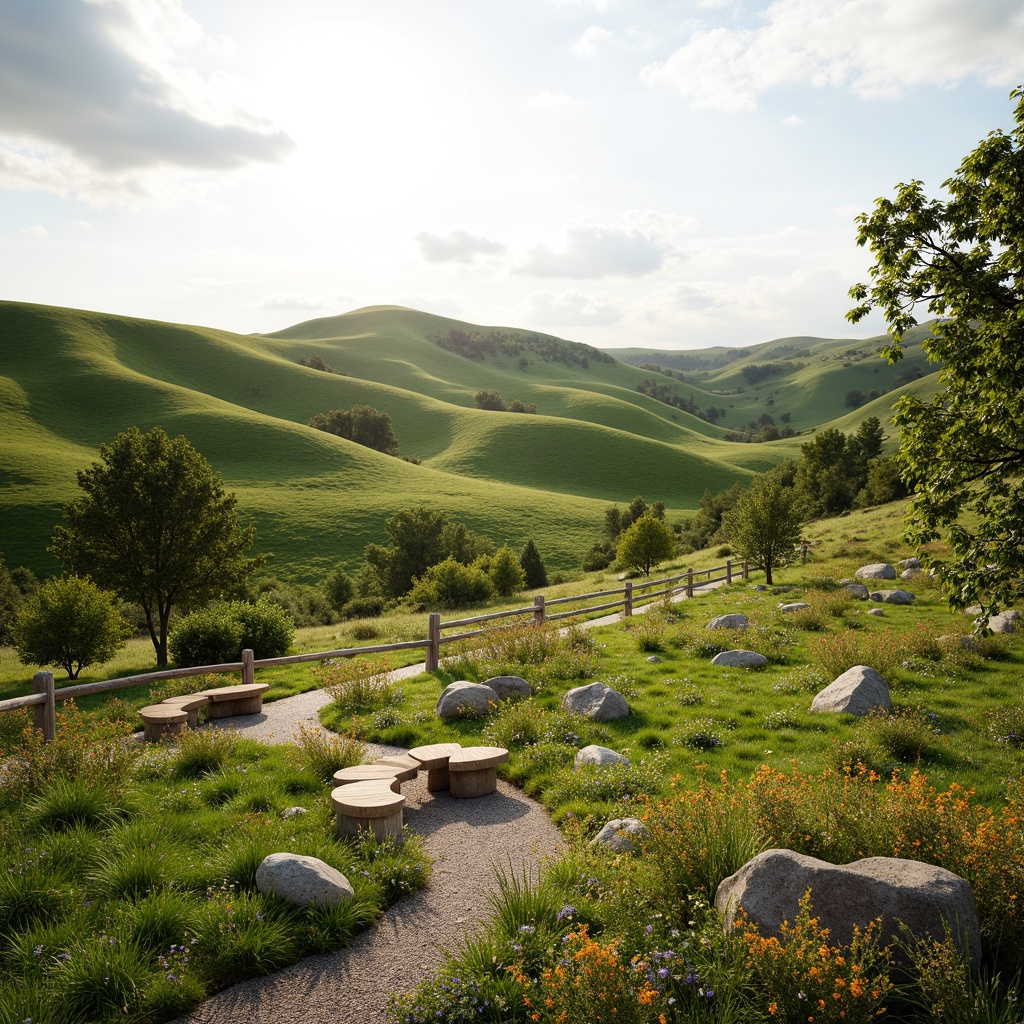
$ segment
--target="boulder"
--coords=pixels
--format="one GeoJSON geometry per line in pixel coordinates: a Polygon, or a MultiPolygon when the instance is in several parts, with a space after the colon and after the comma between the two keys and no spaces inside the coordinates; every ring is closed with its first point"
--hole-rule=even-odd
{"type": "Polygon", "coordinates": [[[853,597],[866,600],[869,598],[869,590],[867,586],[863,584],[853,582],[845,583],[845,588],[853,597]]]}
{"type": "Polygon", "coordinates": [[[594,744],[579,749],[574,760],[574,766],[578,768],[584,765],[591,765],[600,766],[612,764],[624,764],[628,766],[630,762],[627,757],[609,748],[594,744]]]}
{"type": "Polygon", "coordinates": [[[805,602],[793,602],[789,603],[780,603],[778,607],[781,612],[786,613],[794,613],[804,609],[810,607],[809,603],[805,602]]]}
{"type": "Polygon", "coordinates": [[[580,714],[599,722],[611,721],[626,717],[631,713],[628,704],[622,695],[604,683],[595,682],[590,684],[570,689],[562,698],[562,707],[570,713],[580,714]]]}
{"type": "Polygon", "coordinates": [[[1021,618],[1020,612],[1015,609],[1010,609],[993,616],[989,619],[988,624],[993,633],[1010,634],[1014,633],[1016,629],[1016,624],[1021,618]]]}
{"type": "Polygon", "coordinates": [[[336,869],[317,858],[289,853],[272,853],[263,860],[256,872],[256,886],[260,892],[277,897],[297,906],[306,906],[311,904],[328,905],[350,901],[354,896],[354,890],[344,875],[336,869]]]}
{"type": "Polygon", "coordinates": [[[445,719],[486,715],[499,701],[497,693],[490,686],[466,681],[456,681],[447,686],[438,699],[436,706],[436,712],[438,716],[445,719]]]}
{"type": "Polygon", "coordinates": [[[957,648],[976,655],[981,654],[982,649],[975,637],[969,634],[947,634],[939,637],[937,641],[939,645],[945,648],[957,648]]]}
{"type": "Polygon", "coordinates": [[[877,602],[890,604],[905,605],[911,604],[915,599],[914,593],[899,589],[893,590],[883,590],[870,593],[870,599],[877,602]]]}
{"type": "Polygon", "coordinates": [[[740,906],[763,935],[780,937],[779,926],[783,920],[794,921],[799,911],[798,902],[810,888],[813,915],[830,934],[830,943],[849,945],[855,924],[862,928],[877,918],[882,918],[881,943],[887,944],[901,936],[901,923],[916,937],[942,941],[946,927],[975,968],[980,962],[980,933],[975,896],[967,881],[946,869],[918,861],[875,856],[845,865],[835,865],[789,850],[773,849],[764,851],[719,884],[714,905],[724,915],[726,931],[732,929],[740,906]]]}
{"type": "Polygon", "coordinates": [[[486,680],[483,685],[491,687],[497,695],[499,701],[516,700],[530,697],[532,693],[532,688],[528,682],[519,676],[497,676],[486,680]]]}
{"type": "Polygon", "coordinates": [[[864,579],[877,579],[892,580],[897,578],[897,573],[895,567],[887,563],[876,563],[862,567],[855,572],[856,577],[864,579]]]}
{"type": "Polygon", "coordinates": [[[877,710],[892,712],[892,703],[887,685],[879,673],[868,666],[857,665],[843,673],[814,697],[810,711],[815,712],[837,712],[863,717],[877,710]]]}
{"type": "Polygon", "coordinates": [[[872,608],[868,610],[867,614],[877,617],[884,617],[885,614],[883,610],[879,608],[872,608]]]}
{"type": "Polygon", "coordinates": [[[615,852],[624,853],[631,852],[646,839],[647,831],[645,824],[637,818],[612,819],[605,824],[599,832],[591,841],[591,845],[600,845],[605,846],[615,852]]]}
{"type": "Polygon", "coordinates": [[[718,666],[749,668],[763,668],[767,663],[767,658],[756,652],[744,650],[732,650],[717,654],[712,660],[712,664],[718,666]]]}
{"type": "Polygon", "coordinates": [[[708,623],[706,628],[711,629],[745,629],[749,627],[749,621],[746,615],[740,614],[729,614],[717,617],[708,623]]]}
{"type": "Polygon", "coordinates": [[[909,568],[904,570],[900,574],[900,578],[906,581],[911,580],[920,574],[920,569],[909,568]]]}
{"type": "Polygon", "coordinates": [[[919,557],[912,557],[898,561],[896,567],[901,570],[918,570],[922,568],[922,563],[919,557]]]}

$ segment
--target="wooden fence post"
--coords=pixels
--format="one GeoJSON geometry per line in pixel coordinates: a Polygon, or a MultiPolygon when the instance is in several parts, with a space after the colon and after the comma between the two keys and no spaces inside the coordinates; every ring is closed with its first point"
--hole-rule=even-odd
{"type": "Polygon", "coordinates": [[[254,653],[252,649],[244,649],[242,652],[242,685],[248,685],[253,683],[255,674],[254,657],[254,653]]]}
{"type": "Polygon", "coordinates": [[[439,668],[440,652],[440,612],[430,612],[428,620],[428,645],[426,649],[425,667],[428,672],[435,671],[439,668]]]}
{"type": "Polygon", "coordinates": [[[632,616],[633,608],[632,584],[630,580],[625,583],[624,605],[623,616],[628,617],[632,616]]]}
{"type": "Polygon", "coordinates": [[[731,559],[728,559],[726,565],[726,582],[729,586],[732,582],[732,566],[731,559]]]}
{"type": "Polygon", "coordinates": [[[692,599],[693,597],[693,569],[691,567],[687,569],[685,589],[687,598],[692,599]]]}
{"type": "Polygon", "coordinates": [[[49,743],[55,739],[55,712],[54,679],[52,672],[39,672],[33,676],[33,692],[38,693],[45,693],[47,698],[46,703],[33,706],[34,726],[42,732],[44,741],[49,743]]]}
{"type": "Polygon", "coordinates": [[[745,558],[742,563],[742,576],[743,580],[749,580],[749,566],[748,562],[745,558]]]}
{"type": "Polygon", "coordinates": [[[546,620],[545,603],[545,599],[543,594],[537,594],[534,599],[534,624],[538,626],[543,626],[546,620]]]}

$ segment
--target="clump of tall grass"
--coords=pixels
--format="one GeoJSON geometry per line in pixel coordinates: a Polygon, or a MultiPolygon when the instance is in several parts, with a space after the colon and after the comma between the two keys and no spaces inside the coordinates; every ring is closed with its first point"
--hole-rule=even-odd
{"type": "Polygon", "coordinates": [[[400,704],[404,699],[389,662],[355,658],[341,660],[329,660],[313,670],[321,688],[326,690],[334,707],[344,713],[362,713],[400,704]]]}
{"type": "Polygon", "coordinates": [[[170,762],[172,775],[179,779],[192,779],[211,774],[219,770],[234,754],[240,738],[236,730],[207,728],[200,730],[184,730],[178,737],[178,750],[170,762]]]}
{"type": "Polygon", "coordinates": [[[826,635],[818,640],[814,647],[814,657],[816,662],[831,678],[835,678],[857,665],[864,665],[872,668],[887,679],[902,666],[906,653],[907,638],[886,628],[880,632],[844,630],[826,635]]]}
{"type": "Polygon", "coordinates": [[[293,736],[297,746],[289,752],[291,758],[307,769],[317,778],[326,783],[330,781],[337,770],[362,763],[366,754],[366,745],[352,734],[330,735],[323,730],[300,722],[298,733],[293,736]]]}

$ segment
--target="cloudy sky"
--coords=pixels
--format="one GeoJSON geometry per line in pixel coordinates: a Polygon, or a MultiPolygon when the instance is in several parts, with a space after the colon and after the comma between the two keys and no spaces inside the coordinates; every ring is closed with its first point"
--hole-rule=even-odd
{"type": "Polygon", "coordinates": [[[1012,127],[1010,88],[1024,80],[1024,1],[1016,0],[386,0],[0,0],[0,298],[78,307],[255,333],[372,304],[401,304],[478,323],[531,328],[598,345],[679,348],[747,344],[788,335],[865,336],[881,325],[847,325],[848,286],[863,276],[870,260],[855,244],[854,216],[902,181],[920,177],[935,195],[966,153],[991,129],[1012,127]]]}

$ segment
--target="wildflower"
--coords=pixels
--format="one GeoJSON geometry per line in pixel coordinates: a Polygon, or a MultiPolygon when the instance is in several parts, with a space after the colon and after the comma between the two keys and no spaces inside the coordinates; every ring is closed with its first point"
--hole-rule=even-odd
{"type": "Polygon", "coordinates": [[[564,905],[558,913],[557,918],[557,922],[559,923],[568,918],[575,916],[578,912],[577,908],[571,905],[564,905]]]}

